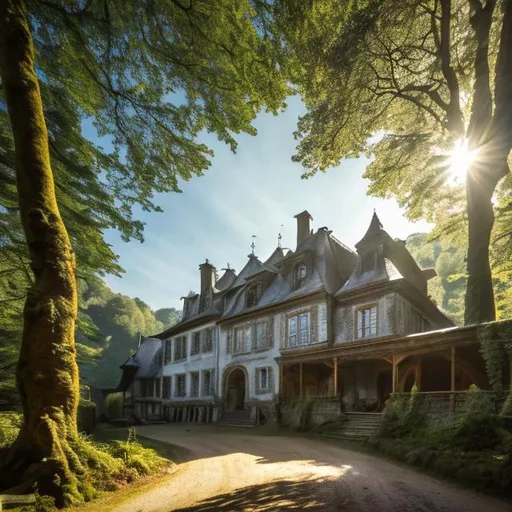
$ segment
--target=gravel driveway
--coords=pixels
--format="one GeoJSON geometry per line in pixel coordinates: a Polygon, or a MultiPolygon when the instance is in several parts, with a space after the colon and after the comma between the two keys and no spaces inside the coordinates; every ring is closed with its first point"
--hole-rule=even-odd
{"type": "Polygon", "coordinates": [[[243,429],[217,429],[211,426],[159,425],[138,428],[138,434],[178,445],[190,451],[186,461],[181,464],[177,472],[162,484],[118,508],[119,512],[214,511],[303,511],[392,512],[497,512],[512,511],[512,506],[504,502],[447,484],[403,466],[369,455],[340,448],[324,442],[295,437],[260,436],[247,434],[243,429]]]}

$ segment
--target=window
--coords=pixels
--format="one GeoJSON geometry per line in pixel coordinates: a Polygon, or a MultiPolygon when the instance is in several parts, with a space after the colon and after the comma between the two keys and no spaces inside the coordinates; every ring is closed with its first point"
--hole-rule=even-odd
{"type": "Polygon", "coordinates": [[[251,331],[250,327],[246,327],[242,328],[235,329],[235,340],[233,353],[245,353],[250,351],[251,343],[251,331]]]}
{"type": "Polygon", "coordinates": [[[185,336],[182,336],[175,338],[175,347],[174,357],[173,361],[177,361],[184,360],[187,358],[187,337],[185,336]]]}
{"type": "Polygon", "coordinates": [[[255,349],[259,349],[266,348],[268,345],[269,337],[267,336],[268,322],[257,322],[254,329],[255,331],[255,349]]]}
{"type": "Polygon", "coordinates": [[[301,263],[297,265],[296,265],[294,269],[293,278],[293,289],[298,289],[304,286],[307,274],[307,268],[305,264],[301,263]]]}
{"type": "Polygon", "coordinates": [[[211,396],[213,393],[212,382],[213,370],[206,370],[204,371],[203,372],[203,386],[202,395],[205,396],[211,396]]]}
{"type": "Polygon", "coordinates": [[[175,375],[175,396],[178,397],[182,397],[186,396],[186,376],[185,374],[175,375]]]}
{"type": "Polygon", "coordinates": [[[300,345],[305,345],[309,344],[310,340],[310,316],[309,312],[307,312],[288,318],[288,346],[292,347],[300,345]]]}
{"type": "Polygon", "coordinates": [[[192,336],[193,336],[191,350],[191,355],[195,355],[200,353],[201,349],[201,333],[201,331],[194,332],[192,336]]]}
{"type": "Polygon", "coordinates": [[[191,391],[190,396],[195,397],[199,396],[199,372],[193,372],[189,375],[191,375],[191,391]]]}
{"type": "Polygon", "coordinates": [[[143,397],[144,398],[149,396],[149,392],[148,379],[141,379],[140,382],[141,397],[143,397]]]}
{"type": "Polygon", "coordinates": [[[375,251],[372,251],[364,253],[361,256],[361,272],[365,272],[370,271],[375,269],[376,265],[376,253],[375,251]]]}
{"type": "Polygon", "coordinates": [[[251,307],[256,306],[259,300],[260,290],[260,285],[258,284],[254,284],[247,288],[247,289],[245,293],[246,302],[246,306],[247,308],[251,307]]]}
{"type": "Polygon", "coordinates": [[[208,352],[212,352],[213,350],[213,328],[209,328],[205,330],[204,337],[204,341],[203,352],[207,353],[208,352]]]}
{"type": "Polygon", "coordinates": [[[269,391],[270,385],[269,372],[270,374],[270,368],[258,368],[256,371],[256,388],[257,392],[265,392],[269,391]]]}
{"type": "Polygon", "coordinates": [[[165,399],[169,399],[171,396],[171,377],[163,377],[162,388],[162,398],[165,399]]]}
{"type": "Polygon", "coordinates": [[[159,379],[155,379],[154,382],[155,391],[155,395],[153,395],[157,398],[160,398],[161,388],[161,380],[159,379]]]}
{"type": "Polygon", "coordinates": [[[365,338],[377,335],[377,306],[370,306],[372,307],[367,307],[357,310],[357,338],[365,338]]]}
{"type": "Polygon", "coordinates": [[[168,364],[171,362],[172,358],[172,340],[169,339],[164,341],[164,365],[168,364]]]}

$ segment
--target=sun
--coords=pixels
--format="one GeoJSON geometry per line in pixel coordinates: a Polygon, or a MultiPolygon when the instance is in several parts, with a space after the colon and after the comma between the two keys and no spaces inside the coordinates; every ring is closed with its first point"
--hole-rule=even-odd
{"type": "Polygon", "coordinates": [[[469,150],[467,139],[460,139],[455,142],[453,147],[448,154],[447,165],[448,163],[448,174],[452,182],[457,183],[461,183],[465,182],[467,172],[472,163],[476,160],[477,154],[477,150],[469,150]]]}

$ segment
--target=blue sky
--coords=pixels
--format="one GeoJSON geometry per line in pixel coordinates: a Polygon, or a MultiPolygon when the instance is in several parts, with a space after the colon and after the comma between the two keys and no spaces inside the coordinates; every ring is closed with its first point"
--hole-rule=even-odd
{"type": "Polygon", "coordinates": [[[305,112],[299,97],[289,99],[288,109],[280,115],[262,114],[255,120],[258,136],[239,135],[237,154],[233,153],[213,135],[205,135],[202,140],[215,151],[211,166],[204,176],[181,184],[182,194],[162,194],[157,196],[158,203],[163,207],[164,213],[141,213],[140,217],[145,223],[145,242],[123,242],[115,231],[106,233],[106,238],[120,257],[120,263],[126,271],[122,278],[108,276],[106,280],[113,290],[141,299],[155,309],[166,307],[181,308],[180,297],[199,288],[199,265],[207,258],[220,270],[229,262],[238,272],[244,266],[251,249],[252,235],[257,235],[255,253],[264,261],[277,246],[277,236],[281,230],[283,247],[295,249],[296,237],[296,221],[293,216],[307,208],[313,218],[313,228],[328,226],[340,240],[351,247],[363,236],[375,208],[384,226],[392,237],[406,238],[410,233],[430,230],[428,223],[412,224],[405,219],[395,201],[372,198],[366,195],[367,183],[361,176],[369,160],[364,158],[343,161],[341,166],[307,180],[301,179],[302,166],[291,161],[296,144],[293,136],[298,116],[305,112]]]}

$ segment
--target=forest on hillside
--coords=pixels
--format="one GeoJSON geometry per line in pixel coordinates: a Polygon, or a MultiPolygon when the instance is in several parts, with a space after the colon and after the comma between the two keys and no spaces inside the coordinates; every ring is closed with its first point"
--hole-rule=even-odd
{"type": "MultiPolygon", "coordinates": [[[[106,388],[114,388],[118,385],[121,372],[119,367],[137,348],[140,334],[147,336],[158,333],[178,322],[181,317],[181,312],[173,308],[164,308],[154,311],[140,299],[113,292],[100,278],[94,277],[78,281],[79,312],[76,333],[77,358],[80,370],[81,383],[106,388]]],[[[3,401],[9,403],[17,395],[15,391],[14,369],[22,330],[22,310],[20,301],[4,303],[4,314],[0,318],[0,334],[3,342],[0,347],[0,406],[3,401]]],[[[4,289],[8,287],[4,282],[4,289]]]]}

